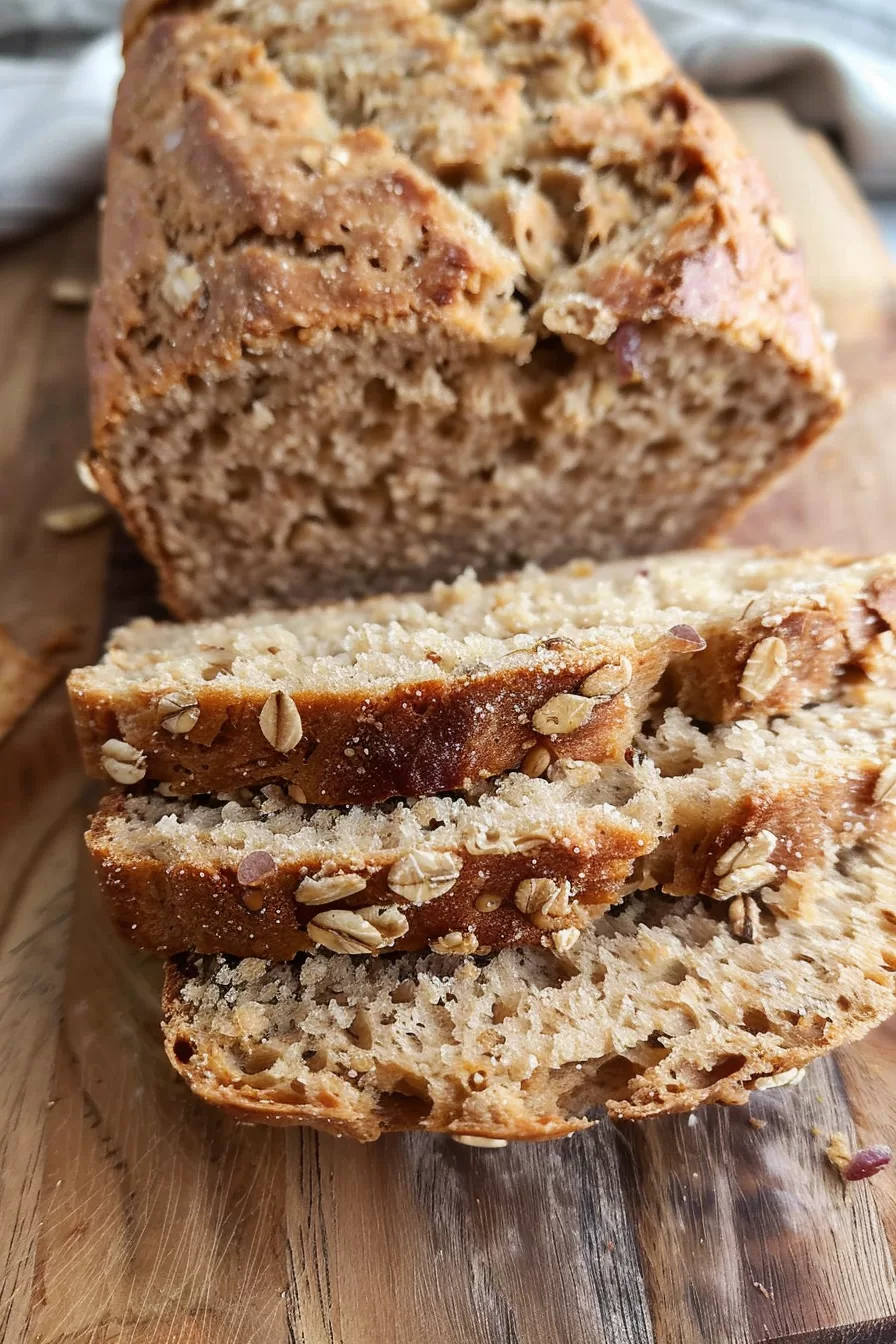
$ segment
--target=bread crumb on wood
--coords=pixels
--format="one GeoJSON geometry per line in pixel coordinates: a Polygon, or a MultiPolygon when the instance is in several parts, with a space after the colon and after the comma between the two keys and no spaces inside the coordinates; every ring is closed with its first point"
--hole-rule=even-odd
{"type": "Polygon", "coordinates": [[[4,629],[0,626],[0,742],[5,737],[15,724],[40,697],[62,671],[50,660],[34,658],[15,643],[4,629]]]}

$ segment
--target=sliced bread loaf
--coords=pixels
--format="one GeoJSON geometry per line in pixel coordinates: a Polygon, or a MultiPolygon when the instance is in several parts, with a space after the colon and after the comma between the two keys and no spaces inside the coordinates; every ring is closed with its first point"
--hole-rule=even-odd
{"type": "Polygon", "coordinates": [[[891,835],[878,834],[873,843],[787,880],[812,894],[816,917],[798,920],[764,911],[755,942],[738,941],[718,903],[675,902],[655,892],[633,897],[588,930],[563,957],[541,949],[506,950],[485,961],[428,955],[367,959],[317,953],[291,963],[187,957],[169,965],[164,998],[164,1040],[172,1063],[199,1096],[249,1122],[310,1125],[369,1141],[392,1129],[422,1129],[506,1140],[557,1137],[584,1126],[587,1114],[603,1104],[616,1119],[692,1109],[703,1102],[744,1103],[753,1088],[791,1081],[809,1060],[865,1033],[896,1010],[896,846],[891,835]]]}
{"type": "Polygon", "coordinates": [[[831,696],[848,666],[863,668],[883,683],[896,677],[890,621],[896,616],[896,560],[892,557],[850,562],[817,552],[784,558],[739,551],[688,554],[606,567],[582,561],[548,574],[533,568],[486,586],[467,576],[424,593],[180,626],[141,620],[115,633],[101,664],[72,672],[68,685],[79,737],[90,774],[124,783],[159,779],[181,794],[229,791],[243,786],[283,780],[309,802],[342,805],[470,788],[479,780],[519,766],[541,773],[555,755],[594,760],[620,758],[631,743],[667,667],[664,696],[690,716],[712,723],[779,713],[831,696]]]}
{"type": "Polygon", "coordinates": [[[407,586],[456,573],[468,563],[492,573],[529,559],[554,564],[580,552],[606,556],[673,547],[714,531],[839,416],[843,392],[807,289],[795,237],[759,170],[710,101],[676,71],[629,0],[578,0],[525,8],[499,0],[459,6],[411,1],[131,0],[126,64],[111,135],[100,285],[90,324],[94,475],[160,573],[164,601],[180,616],[407,586]]]}
{"type": "Polygon", "coordinates": [[[896,796],[896,694],[872,706],[821,705],[763,727],[749,720],[704,734],[677,710],[670,710],[654,735],[642,736],[639,764],[556,761],[543,779],[507,774],[472,797],[439,797],[339,811],[300,806],[273,785],[238,801],[182,800],[112,794],[104,801],[87,837],[115,925],[141,947],[162,954],[191,950],[285,959],[319,944],[338,951],[365,954],[399,948],[475,952],[526,943],[569,948],[582,927],[633,888],[659,885],[675,895],[706,895],[731,904],[729,914],[741,932],[760,917],[759,902],[783,910],[797,888],[783,879],[824,860],[837,847],[859,843],[875,822],[891,785],[896,796]]]}

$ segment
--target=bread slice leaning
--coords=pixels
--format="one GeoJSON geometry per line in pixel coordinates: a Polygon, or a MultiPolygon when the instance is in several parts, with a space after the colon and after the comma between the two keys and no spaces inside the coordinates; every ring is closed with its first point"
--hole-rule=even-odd
{"type": "Polygon", "coordinates": [[[896,847],[891,833],[880,831],[862,847],[789,880],[812,895],[814,919],[763,914],[757,942],[739,942],[717,903],[676,902],[655,892],[635,896],[589,929],[563,957],[541,949],[506,950],[485,961],[410,954],[378,960],[317,953],[290,963],[268,963],[261,959],[185,958],[169,964],[164,995],[164,1036],[169,1058],[197,1095],[244,1121],[313,1126],[366,1141],[394,1129],[421,1129],[502,1139],[545,1139],[585,1127],[588,1113],[604,1105],[614,1118],[634,1118],[691,1109],[705,1102],[742,1103],[754,1088],[785,1081],[812,1059],[864,1034],[896,1010],[896,847]]]}
{"type": "Polygon", "coordinates": [[[850,562],[820,552],[781,557],[733,551],[690,553],[627,565],[596,566],[584,560],[548,574],[533,567],[488,586],[467,575],[421,593],[180,626],[141,620],[115,633],[100,665],[74,670],[67,685],[88,772],[124,784],[157,779],[184,796],[285,781],[296,799],[336,806],[468,789],[481,779],[521,766],[537,774],[555,756],[601,761],[622,757],[647,713],[649,698],[666,674],[662,694],[690,716],[712,723],[784,713],[832,695],[845,669],[856,666],[885,681],[896,676],[890,622],[896,615],[896,558],[850,562]]]}
{"type": "Polygon", "coordinates": [[[855,845],[876,825],[890,786],[896,747],[896,693],[882,691],[872,704],[853,706],[839,699],[763,725],[747,720],[705,732],[674,708],[639,738],[636,764],[556,761],[543,779],[513,772],[482,788],[478,796],[434,797],[342,811],[297,805],[277,786],[267,786],[241,801],[110,794],[95,817],[87,837],[113,921],[128,939],[159,954],[193,950],[284,959],[319,945],[344,953],[372,954],[398,948],[474,952],[527,943],[563,950],[581,928],[633,888],[657,885],[676,895],[712,897],[726,903],[740,931],[758,916],[757,898],[768,905],[792,899],[795,888],[781,879],[820,862],[839,845],[855,845]]]}

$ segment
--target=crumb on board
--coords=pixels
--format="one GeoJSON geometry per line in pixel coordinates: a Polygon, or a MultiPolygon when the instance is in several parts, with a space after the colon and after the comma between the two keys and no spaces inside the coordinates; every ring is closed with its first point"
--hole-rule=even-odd
{"type": "Polygon", "coordinates": [[[774,1290],[766,1287],[762,1282],[753,1279],[752,1283],[753,1287],[763,1295],[767,1300],[774,1301],[774,1290]]]}
{"type": "Polygon", "coordinates": [[[15,643],[4,628],[0,626],[0,741],[6,736],[20,718],[41,696],[61,673],[62,669],[49,660],[34,658],[15,643]]]}
{"type": "Polygon", "coordinates": [[[49,296],[54,304],[67,307],[85,307],[89,305],[93,296],[94,286],[87,282],[76,277],[58,277],[50,287],[49,296]]]}
{"type": "Polygon", "coordinates": [[[853,1152],[841,1131],[831,1133],[824,1153],[830,1163],[836,1167],[844,1181],[851,1182],[867,1179],[877,1174],[891,1162],[892,1150],[887,1145],[871,1145],[853,1152]]]}
{"type": "Polygon", "coordinates": [[[58,535],[72,535],[91,529],[109,516],[104,504],[93,499],[71,505],[45,511],[41,516],[41,521],[46,529],[58,535]]]}
{"type": "Polygon", "coordinates": [[[764,1128],[767,1123],[757,1117],[749,1116],[749,1125],[755,1130],[760,1130],[764,1128]]]}

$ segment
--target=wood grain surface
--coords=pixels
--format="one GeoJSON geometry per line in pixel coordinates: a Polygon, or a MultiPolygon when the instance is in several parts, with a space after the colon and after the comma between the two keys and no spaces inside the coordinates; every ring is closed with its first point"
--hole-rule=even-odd
{"type": "MultiPolygon", "coordinates": [[[[79,834],[90,798],[77,762],[61,687],[55,687],[0,747],[0,863],[7,880],[0,889],[0,1261],[0,1339],[5,1344],[612,1344],[892,1344],[896,1339],[896,1174],[847,1189],[822,1155],[828,1135],[840,1129],[851,1143],[896,1140],[896,1027],[889,1024],[834,1059],[814,1064],[801,1086],[756,1094],[749,1106],[621,1127],[601,1121],[586,1134],[551,1144],[482,1152],[423,1135],[392,1136],[368,1147],[317,1135],[238,1126],[197,1103],[167,1068],[158,1040],[159,967],[125,948],[107,927],[83,858],[79,834]]],[[[67,629],[69,664],[96,652],[103,623],[147,610],[152,597],[143,565],[109,527],[62,539],[40,527],[43,509],[82,497],[70,465],[87,438],[81,351],[83,313],[51,307],[46,294],[56,275],[90,278],[95,222],[86,217],[0,257],[0,506],[1,620],[32,653],[67,629]]],[[[863,551],[896,548],[896,390],[891,266],[856,190],[823,140],[799,133],[773,105],[735,104],[731,113],[768,168],[802,236],[817,295],[837,333],[855,397],[849,418],[805,465],[741,524],[737,539],[786,545],[823,544],[863,551]]]]}

